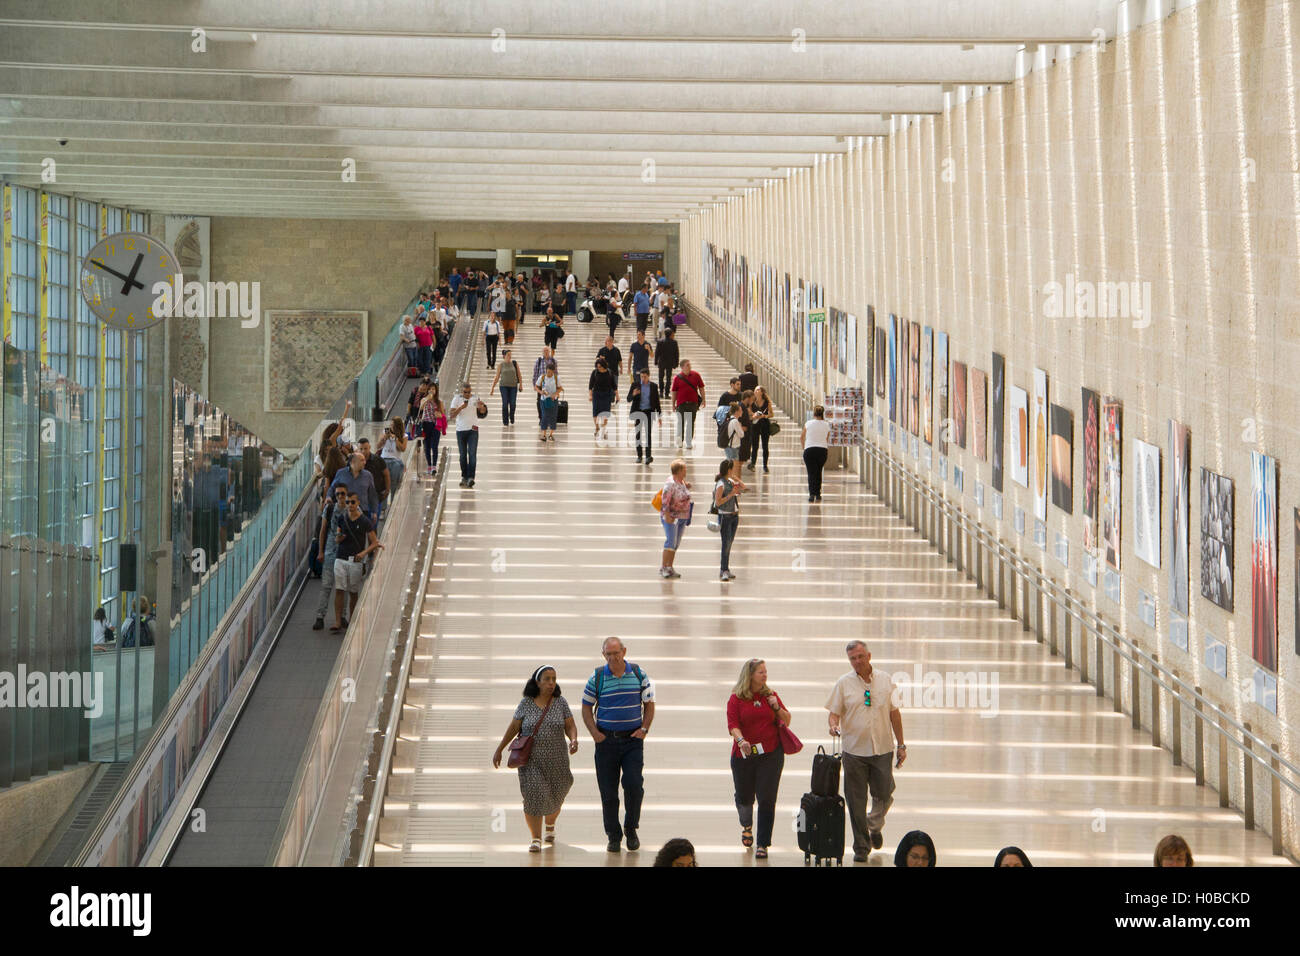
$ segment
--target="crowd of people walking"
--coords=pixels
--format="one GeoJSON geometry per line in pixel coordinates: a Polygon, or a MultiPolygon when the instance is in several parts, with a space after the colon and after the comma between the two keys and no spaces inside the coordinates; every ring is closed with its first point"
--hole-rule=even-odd
{"type": "MultiPolygon", "coordinates": [[[[571,273],[541,284],[516,275],[456,270],[401,323],[401,343],[420,383],[411,392],[406,419],[394,418],[375,443],[346,436],[342,421],[326,428],[319,459],[324,507],[314,552],[323,580],[314,627],[321,629],[333,594],[333,632],[345,628],[356,603],[363,567],[383,547],[376,534],[387,503],[403,480],[408,441],[419,440],[426,475],[437,475],[441,437],[454,430],[462,489],[475,488],[481,423],[490,415],[487,400],[499,397],[502,429],[515,427],[519,392],[530,387],[535,393],[539,442],[553,444],[569,408],[558,355],[566,335],[565,324],[578,317],[578,285],[571,273]],[[464,318],[474,319],[491,383],[481,395],[470,381],[446,383],[436,380],[453,326],[464,318]],[[530,305],[545,343],[530,364],[515,357],[518,329],[529,321],[530,305]],[[487,317],[474,318],[485,301],[487,317]]],[[[743,512],[769,507],[759,493],[764,478],[745,480],[746,472],[770,472],[778,413],[752,364],[730,379],[710,407],[708,385],[678,342],[677,299],[665,279],[649,273],[635,293],[627,276],[586,283],[584,309],[606,319],[609,331],[585,372],[578,345],[565,345],[566,360],[585,374],[595,441],[606,442],[616,412],[623,412],[638,465],[653,466],[655,441],[679,452],[693,451],[700,440],[700,411],[713,407],[713,423],[703,425],[706,437],[716,433],[718,458],[707,496],[708,530],[718,534],[720,584],[736,580],[732,565],[743,512]],[[621,349],[619,330],[630,314],[636,323],[621,349]],[[670,409],[673,423],[665,440],[660,423],[670,409]]],[[[835,799],[843,776],[841,853],[861,863],[885,847],[886,823],[896,795],[895,774],[908,759],[902,714],[890,675],[873,667],[867,643],[852,639],[844,648],[847,670],[826,688],[824,734],[834,741],[835,799]]],[[[621,638],[610,636],[581,689],[578,713],[593,746],[592,761],[608,853],[638,852],[647,780],[645,753],[657,705],[655,683],[621,638]]],[[[719,700],[714,729],[729,733],[728,764],[740,846],[761,861],[784,839],[775,819],[787,759],[801,751],[792,714],[765,659],[744,660],[726,701],[719,700]]],[[[525,679],[521,697],[491,756],[492,766],[516,769],[531,854],[555,846],[562,810],[576,783],[572,762],[583,746],[577,717],[560,689],[560,665],[542,662],[525,679]]],[[[664,538],[658,575],[667,582],[682,576],[675,563],[695,519],[694,456],[676,455],[653,502],[664,538]]],[[[821,501],[831,432],[824,407],[818,405],[800,428],[799,443],[810,505],[821,501]]],[[[934,867],[939,859],[935,842],[927,832],[912,829],[892,841],[894,866],[934,867]]],[[[694,843],[680,836],[662,845],[653,865],[693,867],[700,863],[694,843]]],[[[1192,852],[1183,838],[1170,834],[1155,849],[1155,865],[1192,866],[1192,852]]],[[[1027,851],[1008,845],[991,860],[996,867],[1032,867],[1027,851]]]]}

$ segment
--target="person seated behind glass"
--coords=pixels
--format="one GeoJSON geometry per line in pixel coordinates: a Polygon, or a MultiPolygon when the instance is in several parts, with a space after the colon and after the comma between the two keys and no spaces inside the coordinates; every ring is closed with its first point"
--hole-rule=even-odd
{"type": "Polygon", "coordinates": [[[113,628],[107,625],[106,613],[102,607],[98,607],[94,611],[92,623],[92,651],[107,651],[115,644],[116,636],[113,628]]]}

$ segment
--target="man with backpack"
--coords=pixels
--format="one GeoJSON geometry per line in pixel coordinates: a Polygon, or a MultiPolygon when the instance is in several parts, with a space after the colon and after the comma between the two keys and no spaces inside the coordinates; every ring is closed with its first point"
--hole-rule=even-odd
{"type": "MultiPolygon", "coordinates": [[[[154,647],[153,624],[155,618],[151,610],[148,597],[140,596],[138,600],[137,607],[141,636],[140,647],[154,647]]],[[[136,647],[136,637],[137,615],[128,614],[123,622],[120,632],[120,645],[124,648],[136,647]]]]}
{"type": "Polygon", "coordinates": [[[618,853],[625,835],[629,852],[639,850],[638,832],[643,795],[644,740],[653,721],[655,708],[653,683],[638,665],[625,661],[626,647],[618,637],[610,636],[602,644],[602,654],[606,662],[597,668],[585,686],[582,698],[582,718],[595,744],[595,769],[602,805],[604,828],[608,838],[607,852],[618,853]],[[626,803],[624,821],[619,821],[620,802],[618,793],[620,778],[626,803]]]}

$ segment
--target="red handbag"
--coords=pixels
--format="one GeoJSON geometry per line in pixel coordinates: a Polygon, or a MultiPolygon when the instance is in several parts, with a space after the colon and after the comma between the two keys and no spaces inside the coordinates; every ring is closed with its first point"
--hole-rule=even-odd
{"type": "Polygon", "coordinates": [[[802,742],[799,739],[789,728],[789,727],[781,722],[778,715],[776,722],[778,735],[783,751],[786,755],[794,755],[800,752],[803,746],[802,742]]]}
{"type": "Polygon", "coordinates": [[[542,726],[553,700],[553,697],[544,709],[532,735],[518,735],[510,744],[507,764],[508,768],[519,768],[525,766],[530,757],[535,735],[542,726]]]}

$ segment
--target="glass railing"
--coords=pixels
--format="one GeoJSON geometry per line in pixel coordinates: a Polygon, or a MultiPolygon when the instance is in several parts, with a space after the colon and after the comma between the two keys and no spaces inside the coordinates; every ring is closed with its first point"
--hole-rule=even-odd
{"type": "Polygon", "coordinates": [[[14,681],[23,699],[0,705],[0,788],[85,760],[89,751],[89,727],[85,715],[104,706],[104,695],[92,672],[92,644],[103,631],[92,616],[99,579],[98,551],[84,475],[93,473],[96,457],[89,441],[84,389],[38,361],[37,354],[4,344],[0,372],[0,633],[0,672],[14,681]],[[38,673],[45,691],[36,697],[31,693],[38,673]]]}

